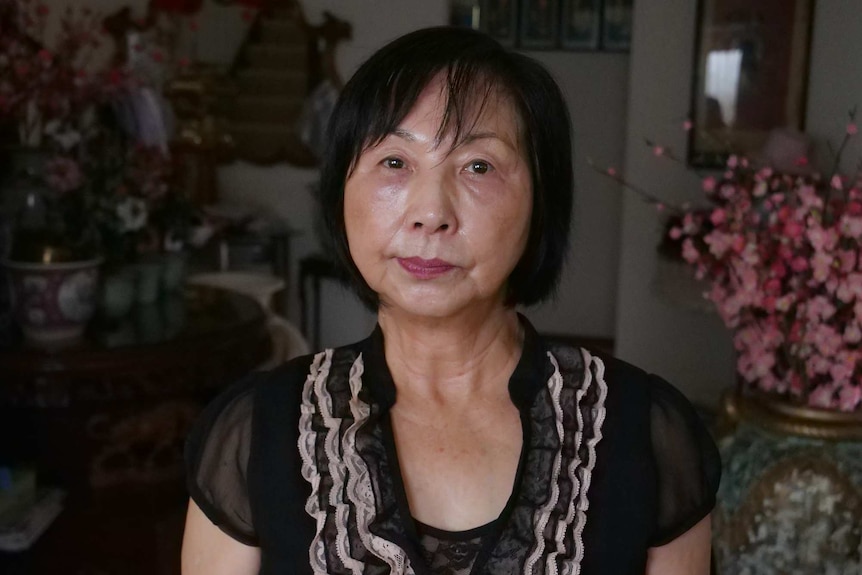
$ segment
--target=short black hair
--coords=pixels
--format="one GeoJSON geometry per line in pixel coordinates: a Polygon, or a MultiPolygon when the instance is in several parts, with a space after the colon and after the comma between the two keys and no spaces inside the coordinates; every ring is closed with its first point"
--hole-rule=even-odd
{"type": "Polygon", "coordinates": [[[559,87],[544,66],[525,55],[507,50],[489,36],[467,28],[435,27],[412,32],[391,42],[372,55],[357,71],[344,88],[330,118],[327,149],[323,159],[320,193],[323,220],[331,239],[336,262],[364,302],[374,310],[379,306],[379,296],[367,284],[350,256],[344,219],[344,190],[346,181],[360,155],[394,131],[411,111],[423,90],[440,74],[445,76],[446,108],[438,136],[452,134],[455,145],[468,135],[472,123],[493,91],[501,92],[511,99],[518,116],[532,180],[533,205],[529,236],[524,253],[508,279],[506,297],[507,305],[529,305],[543,301],[555,292],[567,254],[573,195],[572,151],[569,112],[559,87]]]}

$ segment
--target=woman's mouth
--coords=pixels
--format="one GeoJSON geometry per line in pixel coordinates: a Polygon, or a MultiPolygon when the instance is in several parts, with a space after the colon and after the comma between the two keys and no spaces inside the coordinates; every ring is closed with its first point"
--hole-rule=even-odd
{"type": "Polygon", "coordinates": [[[433,279],[441,276],[447,273],[457,266],[440,259],[425,259],[417,257],[409,258],[396,258],[403,269],[418,279],[433,279]]]}

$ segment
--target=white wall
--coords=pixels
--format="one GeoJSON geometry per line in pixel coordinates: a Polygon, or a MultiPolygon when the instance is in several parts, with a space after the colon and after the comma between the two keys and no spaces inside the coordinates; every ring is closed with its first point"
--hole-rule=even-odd
{"type": "MultiPolygon", "coordinates": [[[[714,314],[697,313],[666,302],[651,288],[656,269],[656,247],[661,233],[655,212],[627,191],[623,206],[616,335],[619,356],[668,378],[696,401],[715,404],[721,391],[734,383],[734,358],[729,334],[714,314]]],[[[657,160],[643,144],[645,136],[666,143],[682,154],[685,149],[685,134],[679,127],[689,108],[696,1],[687,0],[665,0],[661,2],[636,2],[634,41],[631,63],[625,172],[627,178],[667,200],[679,202],[699,191],[697,178],[678,165],[657,160]]],[[[859,57],[862,52],[862,13],[858,0],[831,0],[816,2],[808,107],[808,131],[817,138],[843,136],[847,108],[862,102],[862,72],[859,57]]],[[[847,159],[856,162],[860,149],[857,141],[847,159]]]]}

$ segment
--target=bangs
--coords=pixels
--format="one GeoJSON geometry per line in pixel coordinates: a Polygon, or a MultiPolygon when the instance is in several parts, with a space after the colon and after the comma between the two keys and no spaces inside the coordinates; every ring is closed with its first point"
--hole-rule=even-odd
{"type": "MultiPolygon", "coordinates": [[[[440,84],[440,91],[444,98],[445,104],[441,122],[435,137],[435,147],[439,146],[445,138],[452,137],[452,149],[456,148],[468,138],[481,117],[491,97],[501,91],[500,83],[494,81],[482,70],[467,64],[450,66],[445,72],[445,79],[440,84]]],[[[386,111],[370,123],[359,153],[376,145],[396,130],[414,107],[421,94],[441,76],[442,71],[432,71],[427,77],[419,78],[401,73],[394,76],[392,87],[388,94],[382,94],[387,99],[377,108],[386,111]]]]}
{"type": "Polygon", "coordinates": [[[522,127],[521,113],[508,87],[510,83],[504,70],[492,64],[494,58],[486,58],[484,53],[474,51],[465,58],[463,53],[456,55],[458,47],[441,50],[439,45],[426,49],[420,45],[411,46],[414,58],[399,51],[397,61],[386,62],[386,56],[373,68],[361,71],[372,77],[363,78],[363,85],[376,87],[361,96],[356,116],[365,117],[365,121],[354,124],[350,170],[364,151],[377,145],[390,134],[397,130],[427,87],[439,82],[445,105],[441,123],[435,136],[435,147],[448,137],[452,140],[451,149],[457,148],[469,137],[492,98],[505,97],[515,108],[519,135],[522,127]]]}

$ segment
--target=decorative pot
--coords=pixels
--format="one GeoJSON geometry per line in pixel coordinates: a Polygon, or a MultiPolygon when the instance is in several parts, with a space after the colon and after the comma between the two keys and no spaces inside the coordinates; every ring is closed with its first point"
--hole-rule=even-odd
{"type": "Polygon", "coordinates": [[[834,412],[790,405],[766,398],[734,392],[725,396],[719,444],[723,462],[723,474],[713,517],[713,545],[718,575],[779,575],[790,574],[845,575],[862,573],[862,414],[834,412]]]}
{"type": "Polygon", "coordinates": [[[162,287],[165,292],[175,292],[181,289],[184,285],[187,273],[187,254],[184,252],[169,252],[162,255],[162,287]]]}
{"type": "Polygon", "coordinates": [[[110,273],[105,273],[101,283],[101,292],[99,304],[100,315],[110,319],[117,319],[125,317],[130,311],[135,301],[135,285],[136,279],[134,270],[124,266],[110,273]]]}
{"type": "Polygon", "coordinates": [[[56,263],[40,263],[9,261],[4,263],[12,284],[13,313],[27,340],[38,345],[50,345],[63,343],[79,338],[95,311],[98,289],[100,258],[85,261],[56,263]]]}
{"type": "Polygon", "coordinates": [[[159,258],[154,257],[143,259],[129,267],[134,270],[135,278],[135,301],[139,304],[151,304],[158,300],[162,287],[163,265],[159,258]]]}

